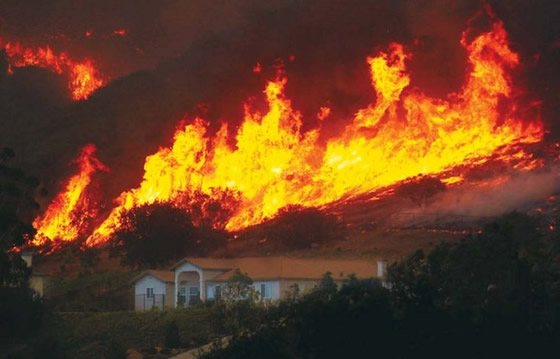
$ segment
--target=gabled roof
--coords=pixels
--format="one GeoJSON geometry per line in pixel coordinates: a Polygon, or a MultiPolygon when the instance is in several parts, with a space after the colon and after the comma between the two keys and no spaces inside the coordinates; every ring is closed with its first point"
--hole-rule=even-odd
{"type": "Polygon", "coordinates": [[[220,270],[225,272],[212,279],[216,281],[228,280],[238,268],[254,280],[265,279],[321,279],[326,272],[331,272],[333,279],[338,280],[346,278],[352,274],[359,278],[367,278],[377,276],[377,268],[375,264],[369,261],[361,260],[319,259],[309,259],[282,257],[253,257],[226,259],[214,258],[206,258],[186,257],[171,268],[173,270],[182,264],[188,262],[204,270],[220,270]]]}
{"type": "Polygon", "coordinates": [[[175,273],[171,271],[161,270],[146,270],[135,277],[130,281],[131,285],[135,283],[146,276],[150,275],[151,276],[164,282],[170,283],[174,283],[175,279],[175,273]]]}
{"type": "Polygon", "coordinates": [[[231,265],[236,259],[211,258],[195,257],[185,257],[170,268],[171,271],[175,270],[179,266],[187,262],[192,264],[196,266],[201,269],[214,270],[227,270],[231,269],[231,265]]]}

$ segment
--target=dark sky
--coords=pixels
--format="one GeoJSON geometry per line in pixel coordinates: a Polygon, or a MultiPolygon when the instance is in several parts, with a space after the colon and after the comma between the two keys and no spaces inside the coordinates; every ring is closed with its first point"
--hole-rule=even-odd
{"type": "MultiPolygon", "coordinates": [[[[226,120],[234,124],[240,121],[243,102],[249,97],[261,94],[265,79],[273,75],[273,66],[279,58],[284,60],[289,79],[288,94],[305,118],[313,118],[318,108],[328,103],[332,106],[335,118],[347,118],[358,109],[374,100],[365,58],[395,40],[404,44],[415,54],[409,65],[413,84],[432,96],[441,96],[459,89],[463,81],[466,58],[459,40],[469,18],[481,7],[479,1],[463,0],[371,0],[239,0],[149,1],[145,0],[95,1],[58,0],[4,1],[0,2],[0,36],[42,45],[48,43],[56,50],[67,50],[75,59],[92,58],[103,73],[115,80],[82,103],[70,102],[62,79],[46,70],[27,68],[0,79],[0,110],[3,115],[0,145],[13,147],[21,165],[41,178],[52,193],[73,168],[67,166],[86,142],[99,146],[99,157],[113,170],[104,183],[107,199],[139,183],[145,156],[169,143],[174,129],[184,114],[195,112],[200,102],[209,106],[208,118],[214,123],[226,120]],[[251,72],[257,61],[263,64],[264,72],[259,77],[251,72]],[[114,36],[112,31],[125,28],[127,37],[114,36]],[[87,30],[93,31],[90,39],[85,36],[87,30]],[[286,61],[292,54],[296,61],[286,61]]],[[[553,135],[559,134],[560,84],[560,2],[556,0],[503,0],[490,3],[510,34],[513,48],[520,53],[524,66],[513,74],[529,95],[543,100],[543,114],[553,135]]],[[[332,121],[326,131],[334,132],[344,124],[332,121]]]]}

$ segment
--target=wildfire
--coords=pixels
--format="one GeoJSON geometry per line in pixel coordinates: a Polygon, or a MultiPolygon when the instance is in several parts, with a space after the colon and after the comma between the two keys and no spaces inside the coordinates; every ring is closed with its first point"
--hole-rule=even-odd
{"type": "Polygon", "coordinates": [[[5,48],[9,63],[9,68],[8,72],[12,75],[12,67],[18,67],[35,66],[44,68],[54,72],[60,75],[65,74],[69,77],[68,86],[73,100],[82,100],[86,99],[96,90],[105,84],[99,73],[90,60],[79,62],[74,61],[66,52],[56,53],[48,46],[35,48],[22,46],[19,42],[3,42],[0,38],[0,47],[5,48]]]}
{"type": "Polygon", "coordinates": [[[91,202],[87,195],[86,190],[91,181],[92,175],[98,171],[109,171],[94,155],[96,148],[93,144],[88,144],[82,149],[79,157],[75,162],[79,165],[78,173],[71,177],[65,187],[65,190],[58,194],[49,206],[44,214],[34,220],[33,225],[37,232],[35,238],[31,241],[35,245],[42,245],[50,241],[60,242],[61,241],[72,241],[86,229],[88,220],[96,216],[96,209],[91,206],[91,202]]]}
{"type": "MultiPolygon", "coordinates": [[[[319,128],[303,133],[301,115],[292,109],[290,101],[283,93],[288,80],[282,72],[265,87],[268,113],[255,112],[246,104],[244,120],[235,136],[236,147],[228,146],[229,127],[225,123],[213,139],[206,136],[207,123],[199,118],[177,130],[173,144],[146,158],[144,178],[139,187],[122,193],[116,200],[116,206],[107,218],[86,241],[89,246],[103,243],[119,228],[122,214],[133,207],[159,202],[180,206],[185,196],[202,193],[212,198],[227,191],[237,194],[233,215],[227,220],[226,229],[236,230],[264,221],[288,205],[321,206],[339,199],[373,191],[420,174],[438,174],[458,166],[481,164],[497,153],[506,158],[514,146],[541,141],[544,131],[539,118],[527,123],[516,117],[515,106],[511,103],[505,111],[498,111],[499,100],[512,97],[512,81],[505,70],[519,64],[518,55],[509,48],[506,34],[501,21],[494,19],[491,31],[480,35],[469,42],[465,32],[460,42],[468,53],[469,70],[460,92],[450,94],[447,99],[430,98],[417,89],[408,89],[410,77],[406,71],[406,61],[409,56],[402,45],[394,43],[388,47],[388,51],[367,59],[377,99],[375,103],[359,111],[341,135],[330,139],[324,147],[318,143],[319,128]]],[[[461,181],[460,177],[447,179],[449,184],[461,181]]]]}

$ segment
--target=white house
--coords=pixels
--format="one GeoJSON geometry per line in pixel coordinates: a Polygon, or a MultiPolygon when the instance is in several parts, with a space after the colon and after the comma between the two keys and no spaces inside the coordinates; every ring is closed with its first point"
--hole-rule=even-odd
{"type": "Polygon", "coordinates": [[[142,273],[131,280],[131,282],[134,286],[134,293],[135,291],[134,302],[135,310],[148,310],[154,307],[159,308],[163,308],[164,306],[171,307],[175,304],[174,297],[175,293],[174,288],[174,275],[172,271],[158,270],[147,270],[142,273]]]}
{"type": "Polygon", "coordinates": [[[138,311],[153,307],[191,305],[201,300],[214,299],[219,297],[222,290],[237,268],[253,280],[253,286],[264,300],[277,300],[286,296],[296,284],[301,293],[309,291],[319,283],[325,273],[330,272],[333,279],[339,283],[352,274],[361,279],[373,277],[379,277],[383,275],[385,263],[381,261],[376,264],[368,261],[358,260],[306,259],[282,257],[256,257],[225,259],[187,257],[177,263],[167,271],[146,271],[134,279],[136,299],[135,306],[138,311]]]}

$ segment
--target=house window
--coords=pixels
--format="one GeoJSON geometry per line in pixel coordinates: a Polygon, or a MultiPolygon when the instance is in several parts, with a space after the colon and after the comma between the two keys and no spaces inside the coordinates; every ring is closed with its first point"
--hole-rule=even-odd
{"type": "Polygon", "coordinates": [[[219,286],[215,286],[214,293],[214,298],[218,300],[219,299],[221,299],[222,293],[221,286],[217,285],[219,286]]]}
{"type": "Polygon", "coordinates": [[[271,291],[271,285],[269,284],[261,284],[260,287],[260,292],[261,298],[266,299],[270,299],[272,298],[271,291]]]}
{"type": "Polygon", "coordinates": [[[153,288],[147,288],[146,291],[146,297],[151,299],[152,298],[154,297],[154,293],[153,288]]]}
{"type": "Polygon", "coordinates": [[[196,297],[194,296],[198,297],[199,295],[199,288],[197,287],[190,287],[189,290],[189,296],[192,297],[196,297]]]}
{"type": "Polygon", "coordinates": [[[193,305],[199,302],[200,300],[200,296],[199,287],[189,287],[189,304],[192,305],[193,305]]]}
{"type": "Polygon", "coordinates": [[[180,287],[178,292],[178,296],[177,301],[179,305],[184,305],[186,301],[186,287],[180,287]]]}

